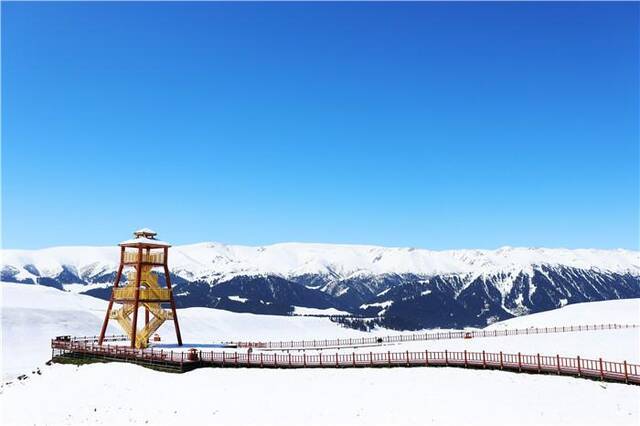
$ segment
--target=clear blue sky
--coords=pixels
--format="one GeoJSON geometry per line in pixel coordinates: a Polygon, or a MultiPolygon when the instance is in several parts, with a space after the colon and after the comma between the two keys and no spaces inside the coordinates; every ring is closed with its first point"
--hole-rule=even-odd
{"type": "Polygon", "coordinates": [[[287,241],[358,243],[431,248],[491,248],[505,245],[562,247],[639,248],[639,4],[564,3],[405,3],[399,4],[217,3],[2,3],[2,229],[5,248],[36,248],[57,245],[112,245],[126,238],[135,227],[154,227],[162,238],[176,244],[209,241],[256,245],[287,241]]]}

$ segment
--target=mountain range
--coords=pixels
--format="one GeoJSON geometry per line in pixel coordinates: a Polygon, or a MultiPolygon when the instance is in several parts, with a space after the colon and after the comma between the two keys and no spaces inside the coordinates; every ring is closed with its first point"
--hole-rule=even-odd
{"type": "MultiPolygon", "coordinates": [[[[169,262],[176,301],[179,307],[204,306],[239,312],[289,315],[298,307],[339,310],[354,318],[347,318],[350,326],[361,326],[365,323],[406,330],[439,327],[485,326],[499,320],[560,307],[572,303],[640,297],[640,252],[627,250],[520,248],[505,247],[494,250],[458,250],[436,251],[412,248],[389,248],[376,246],[286,243],[255,247],[207,243],[171,247],[169,253],[169,262]]],[[[1,281],[43,285],[84,293],[105,299],[109,296],[119,257],[117,247],[55,247],[41,250],[2,250],[1,281]]]]}

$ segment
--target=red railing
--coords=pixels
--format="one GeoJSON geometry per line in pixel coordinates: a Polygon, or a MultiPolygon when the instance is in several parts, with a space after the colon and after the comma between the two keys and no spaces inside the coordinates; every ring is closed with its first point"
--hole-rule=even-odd
{"type": "Polygon", "coordinates": [[[161,362],[183,366],[187,364],[202,366],[224,366],[280,368],[358,367],[405,366],[447,366],[504,369],[512,371],[536,373],[551,373],[616,381],[636,384],[640,384],[640,365],[618,362],[590,359],[544,355],[516,354],[466,351],[458,352],[445,351],[399,352],[379,352],[340,354],[295,354],[221,352],[190,350],[186,353],[153,349],[142,350],[112,345],[100,345],[80,341],[52,340],[52,348],[61,352],[104,356],[123,360],[161,362]]]}
{"type": "Polygon", "coordinates": [[[437,340],[490,337],[552,333],[605,330],[632,328],[638,328],[639,324],[595,324],[593,325],[581,325],[546,327],[500,330],[461,330],[441,332],[419,333],[388,336],[355,338],[303,340],[297,341],[235,342],[229,342],[240,348],[246,348],[251,347],[269,349],[293,349],[334,347],[348,347],[400,342],[437,340]]]}

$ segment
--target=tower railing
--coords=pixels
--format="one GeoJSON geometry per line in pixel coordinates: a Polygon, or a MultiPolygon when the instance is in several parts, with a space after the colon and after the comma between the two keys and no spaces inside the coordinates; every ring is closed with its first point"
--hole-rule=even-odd
{"type": "MultiPolygon", "coordinates": [[[[143,263],[151,263],[160,265],[164,264],[165,259],[164,255],[161,251],[160,253],[143,253],[141,261],[143,263]]],[[[124,253],[123,259],[124,263],[130,264],[137,263],[139,257],[137,252],[133,252],[129,251],[124,253]]]]}

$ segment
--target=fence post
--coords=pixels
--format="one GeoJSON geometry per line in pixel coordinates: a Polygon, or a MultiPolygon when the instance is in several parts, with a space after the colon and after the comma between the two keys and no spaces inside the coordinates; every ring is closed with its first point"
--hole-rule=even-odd
{"type": "Polygon", "coordinates": [[[581,374],[581,369],[580,356],[577,356],[578,375],[580,378],[581,374]]]}
{"type": "Polygon", "coordinates": [[[467,366],[467,351],[465,348],[464,353],[464,364],[466,368],[467,366]]]}
{"type": "Polygon", "coordinates": [[[336,367],[339,366],[339,356],[337,351],[336,354],[336,367]]]}
{"type": "Polygon", "coordinates": [[[540,355],[538,352],[537,357],[537,361],[538,373],[542,372],[541,371],[541,364],[540,359],[540,355]]]}
{"type": "Polygon", "coordinates": [[[408,367],[409,364],[409,352],[407,349],[406,354],[406,363],[408,367]]]}
{"type": "Polygon", "coordinates": [[[428,355],[428,350],[425,350],[425,365],[428,366],[429,366],[428,355]]]}
{"type": "Polygon", "coordinates": [[[290,368],[292,364],[291,363],[291,353],[288,353],[288,364],[290,368]]]}
{"type": "Polygon", "coordinates": [[[387,355],[388,361],[387,359],[388,363],[388,366],[391,366],[390,351],[388,351],[387,355]]]}
{"type": "Polygon", "coordinates": [[[355,353],[353,351],[352,354],[352,363],[354,368],[356,365],[355,357],[355,353]]]}
{"type": "Polygon", "coordinates": [[[628,375],[627,366],[627,362],[625,359],[624,364],[624,369],[625,383],[628,383],[628,375]]]}
{"type": "Polygon", "coordinates": [[[323,365],[322,360],[322,352],[320,352],[319,357],[319,364],[322,368],[323,365]]]}
{"type": "Polygon", "coordinates": [[[483,368],[486,368],[486,363],[485,350],[483,350],[482,353],[482,360],[483,368]]]}
{"type": "Polygon", "coordinates": [[[449,366],[448,365],[448,350],[445,350],[445,365],[449,366]]]}
{"type": "Polygon", "coordinates": [[[306,359],[306,352],[303,352],[303,364],[305,368],[307,366],[306,359]]]}
{"type": "Polygon", "coordinates": [[[557,374],[560,375],[561,371],[560,361],[559,354],[556,355],[557,369],[557,374]]]}
{"type": "Polygon", "coordinates": [[[602,382],[604,380],[603,365],[602,358],[599,358],[599,362],[600,376],[602,382]]]}
{"type": "Polygon", "coordinates": [[[519,372],[521,372],[521,366],[522,368],[521,361],[521,354],[522,353],[518,352],[518,364],[519,372]]]}
{"type": "Polygon", "coordinates": [[[225,366],[226,356],[226,352],[223,351],[222,356],[222,365],[225,366]]]}
{"type": "Polygon", "coordinates": [[[500,368],[502,371],[503,367],[503,354],[501,350],[499,354],[500,364],[500,368]]]}

